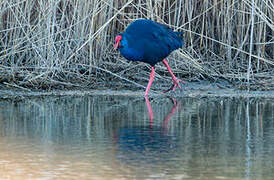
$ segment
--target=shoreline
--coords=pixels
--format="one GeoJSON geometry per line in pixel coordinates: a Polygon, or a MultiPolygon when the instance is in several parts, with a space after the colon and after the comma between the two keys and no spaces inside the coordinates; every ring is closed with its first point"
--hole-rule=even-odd
{"type": "MultiPolygon", "coordinates": [[[[79,97],[84,96],[117,96],[138,97],[143,97],[144,91],[140,90],[135,91],[129,90],[60,90],[44,91],[40,90],[34,91],[14,90],[6,89],[0,89],[0,99],[16,99],[35,98],[39,98],[50,96],[54,96],[58,97],[67,96],[79,97]]],[[[167,93],[163,93],[160,91],[154,91],[149,94],[149,97],[153,98],[154,97],[164,97],[185,98],[274,98],[274,90],[268,91],[253,91],[226,89],[221,89],[199,90],[190,90],[180,89],[173,92],[167,93]]]]}

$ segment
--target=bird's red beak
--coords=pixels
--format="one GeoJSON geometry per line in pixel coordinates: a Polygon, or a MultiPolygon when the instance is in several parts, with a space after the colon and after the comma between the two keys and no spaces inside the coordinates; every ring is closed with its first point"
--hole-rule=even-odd
{"type": "Polygon", "coordinates": [[[120,46],[120,41],[122,40],[122,36],[121,35],[117,35],[115,38],[115,41],[114,50],[118,49],[120,46]]]}

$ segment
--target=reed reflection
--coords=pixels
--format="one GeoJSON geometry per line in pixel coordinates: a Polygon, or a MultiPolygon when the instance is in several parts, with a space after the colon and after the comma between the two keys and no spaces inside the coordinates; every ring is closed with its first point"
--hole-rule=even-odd
{"type": "MultiPolygon", "coordinates": [[[[45,168],[53,167],[49,173],[61,175],[57,178],[65,176],[69,173],[77,176],[81,173],[91,175],[100,175],[117,173],[120,178],[121,169],[126,168],[131,174],[126,178],[133,179],[151,179],[148,177],[157,177],[153,179],[161,179],[163,170],[172,177],[165,176],[164,179],[176,179],[173,175],[177,174],[195,179],[202,177],[209,179],[216,179],[220,177],[226,179],[273,179],[274,155],[274,104],[272,99],[220,98],[187,98],[173,99],[163,98],[145,99],[136,97],[118,96],[89,96],[85,97],[53,97],[26,99],[19,101],[0,101],[0,161],[4,162],[5,166],[13,170],[16,163],[18,172],[34,173],[33,168],[39,174],[43,173],[45,168]],[[61,169],[56,169],[57,165],[61,169]]],[[[14,173],[0,167],[0,180],[3,174],[9,174],[14,173]]],[[[23,177],[21,173],[17,177],[23,177]]],[[[26,180],[29,176],[24,176],[26,180]]]]}

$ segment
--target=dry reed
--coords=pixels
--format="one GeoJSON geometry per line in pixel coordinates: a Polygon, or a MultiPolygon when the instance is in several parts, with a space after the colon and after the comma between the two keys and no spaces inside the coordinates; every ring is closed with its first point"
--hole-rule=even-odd
{"type": "MultiPolygon", "coordinates": [[[[29,89],[42,89],[80,87],[96,88],[110,85],[118,87],[144,87],[144,82],[148,77],[149,71],[146,64],[129,62],[121,57],[118,53],[113,51],[113,40],[116,33],[123,31],[129,23],[138,18],[148,18],[167,24],[175,30],[184,31],[185,41],[184,48],[175,52],[169,57],[171,66],[175,69],[176,74],[185,80],[192,80],[203,79],[212,80],[225,79],[235,83],[239,88],[264,89],[274,89],[274,83],[274,32],[274,3],[270,0],[231,0],[219,1],[215,0],[205,1],[183,0],[132,0],[128,1],[124,0],[115,1],[111,0],[71,1],[63,0],[54,1],[32,0],[1,0],[0,8],[0,83],[18,88],[29,89]],[[129,83],[122,84],[124,80],[129,83]]],[[[163,81],[169,78],[163,66],[157,65],[157,80],[163,81]]]]}

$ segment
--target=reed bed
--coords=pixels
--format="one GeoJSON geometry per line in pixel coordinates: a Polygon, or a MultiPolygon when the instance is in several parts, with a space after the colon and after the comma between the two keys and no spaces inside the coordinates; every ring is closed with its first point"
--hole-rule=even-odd
{"type": "MultiPolygon", "coordinates": [[[[33,0],[1,0],[0,6],[0,83],[5,85],[23,89],[80,88],[102,88],[110,86],[114,88],[143,88],[148,78],[149,72],[149,64],[130,62],[120,56],[118,52],[113,51],[113,43],[115,35],[125,29],[134,19],[141,18],[151,19],[168,25],[178,31],[184,31],[185,44],[183,48],[174,52],[168,59],[177,76],[188,81],[206,80],[215,81],[221,79],[227,80],[239,88],[246,89],[259,89],[263,90],[274,89],[274,23],[274,5],[272,0],[209,0],[205,1],[187,0],[121,0],[117,1],[111,0],[59,0],[55,1],[33,0]]],[[[156,65],[157,71],[156,80],[164,82],[170,79],[165,68],[161,64],[156,65]]]]}

